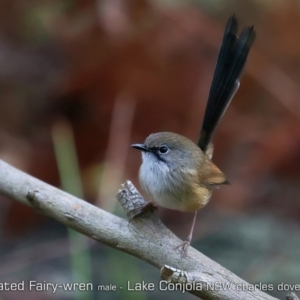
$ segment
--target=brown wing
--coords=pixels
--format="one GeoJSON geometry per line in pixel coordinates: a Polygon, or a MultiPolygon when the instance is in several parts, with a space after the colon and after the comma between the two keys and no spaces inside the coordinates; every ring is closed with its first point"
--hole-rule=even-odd
{"type": "Polygon", "coordinates": [[[199,183],[202,185],[209,187],[213,189],[218,187],[220,185],[225,184],[229,184],[229,183],[226,179],[224,173],[214,164],[208,159],[206,163],[201,166],[205,165],[205,167],[201,170],[199,178],[199,183]]]}

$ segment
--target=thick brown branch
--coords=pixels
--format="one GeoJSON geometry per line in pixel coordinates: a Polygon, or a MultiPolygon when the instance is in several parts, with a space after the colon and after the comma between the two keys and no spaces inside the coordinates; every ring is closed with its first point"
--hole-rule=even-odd
{"type": "MultiPolygon", "coordinates": [[[[182,259],[179,252],[174,249],[181,241],[160,222],[155,213],[150,211],[135,218],[130,222],[115,216],[26,174],[0,160],[0,194],[5,195],[31,207],[41,213],[45,214],[74,229],[94,239],[135,256],[162,270],[162,279],[172,283],[183,282],[187,288],[192,283],[202,287],[201,289],[192,288],[190,292],[203,299],[220,299],[224,300],[245,299],[249,300],[256,299],[272,300],[276,299],[258,290],[253,290],[252,286],[194,249],[190,247],[187,258],[182,259]],[[224,288],[218,288],[221,284],[224,288]]],[[[130,216],[130,211],[136,211],[136,204],[140,207],[147,204],[130,182],[126,182],[117,197],[130,216]]]]}

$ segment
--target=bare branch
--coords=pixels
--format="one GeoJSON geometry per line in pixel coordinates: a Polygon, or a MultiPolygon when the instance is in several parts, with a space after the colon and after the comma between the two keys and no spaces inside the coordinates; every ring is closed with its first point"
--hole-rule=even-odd
{"type": "MultiPolygon", "coordinates": [[[[180,287],[203,299],[219,299],[226,300],[245,299],[249,300],[254,299],[273,300],[277,299],[262,292],[191,247],[186,258],[181,258],[180,253],[173,249],[182,241],[164,226],[153,211],[149,210],[147,213],[135,218],[130,222],[113,215],[47,184],[20,171],[0,160],[0,194],[10,197],[38,211],[57,220],[65,225],[74,229],[96,240],[146,261],[161,270],[162,283],[165,285],[160,288],[167,288],[167,283],[172,284],[177,283],[184,284],[180,287]]],[[[126,182],[123,188],[119,192],[117,197],[129,216],[134,211],[147,203],[130,182],[126,182]]]]}
{"type": "Polygon", "coordinates": [[[286,296],[286,300],[299,300],[299,299],[296,295],[295,293],[291,293],[286,296]]]}

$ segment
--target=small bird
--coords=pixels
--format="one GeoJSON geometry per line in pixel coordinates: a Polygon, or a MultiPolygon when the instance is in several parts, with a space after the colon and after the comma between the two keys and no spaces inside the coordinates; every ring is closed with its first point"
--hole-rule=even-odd
{"type": "Polygon", "coordinates": [[[228,183],[222,171],[211,161],[213,150],[211,139],[217,125],[239,87],[241,75],[248,55],[255,38],[255,33],[253,26],[244,29],[239,37],[237,36],[238,22],[234,15],[227,22],[210,90],[199,139],[197,144],[182,135],[170,132],[160,132],[149,135],[143,144],[133,144],[132,147],[142,151],[142,163],[139,172],[139,179],[142,189],[150,196],[153,201],[163,207],[184,212],[194,212],[193,222],[187,240],[175,248],[181,248],[181,255],[186,257],[191,240],[198,210],[207,204],[210,199],[213,190],[220,186],[228,183]]]}

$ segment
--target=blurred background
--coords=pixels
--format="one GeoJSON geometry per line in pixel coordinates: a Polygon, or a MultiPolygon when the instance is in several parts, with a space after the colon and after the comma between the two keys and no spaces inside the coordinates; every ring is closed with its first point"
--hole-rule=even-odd
{"type": "MultiPolygon", "coordinates": [[[[199,212],[193,240],[194,247],[249,282],[273,284],[270,294],[282,298],[288,293],[277,289],[278,283],[299,284],[300,208],[300,66],[300,3],[296,0],[226,0],[64,0],[2,0],[0,4],[0,158],[18,168],[42,180],[59,187],[121,217],[126,218],[115,197],[121,183],[130,178],[139,189],[137,175],[141,160],[139,152],[130,148],[130,144],[141,142],[151,133],[161,131],[174,131],[197,141],[218,51],[227,19],[235,12],[241,28],[254,24],[257,32],[257,38],[249,57],[240,88],[214,135],[214,161],[226,175],[231,184],[215,192],[209,204],[199,212]]],[[[82,236],[14,201],[0,196],[0,282],[19,282],[33,280],[40,282],[60,283],[89,282],[94,284],[94,290],[85,292],[59,290],[53,294],[49,291],[23,291],[21,299],[163,299],[167,296],[177,299],[191,299],[196,297],[178,292],[129,292],[124,288],[115,292],[97,292],[98,284],[112,284],[125,287],[128,280],[132,283],[143,281],[158,283],[159,271],[146,263],[82,236]]],[[[159,214],[163,222],[182,239],[186,238],[193,215],[159,208],[159,214]]],[[[20,299],[20,292],[2,291],[0,299],[20,299]]]]}

